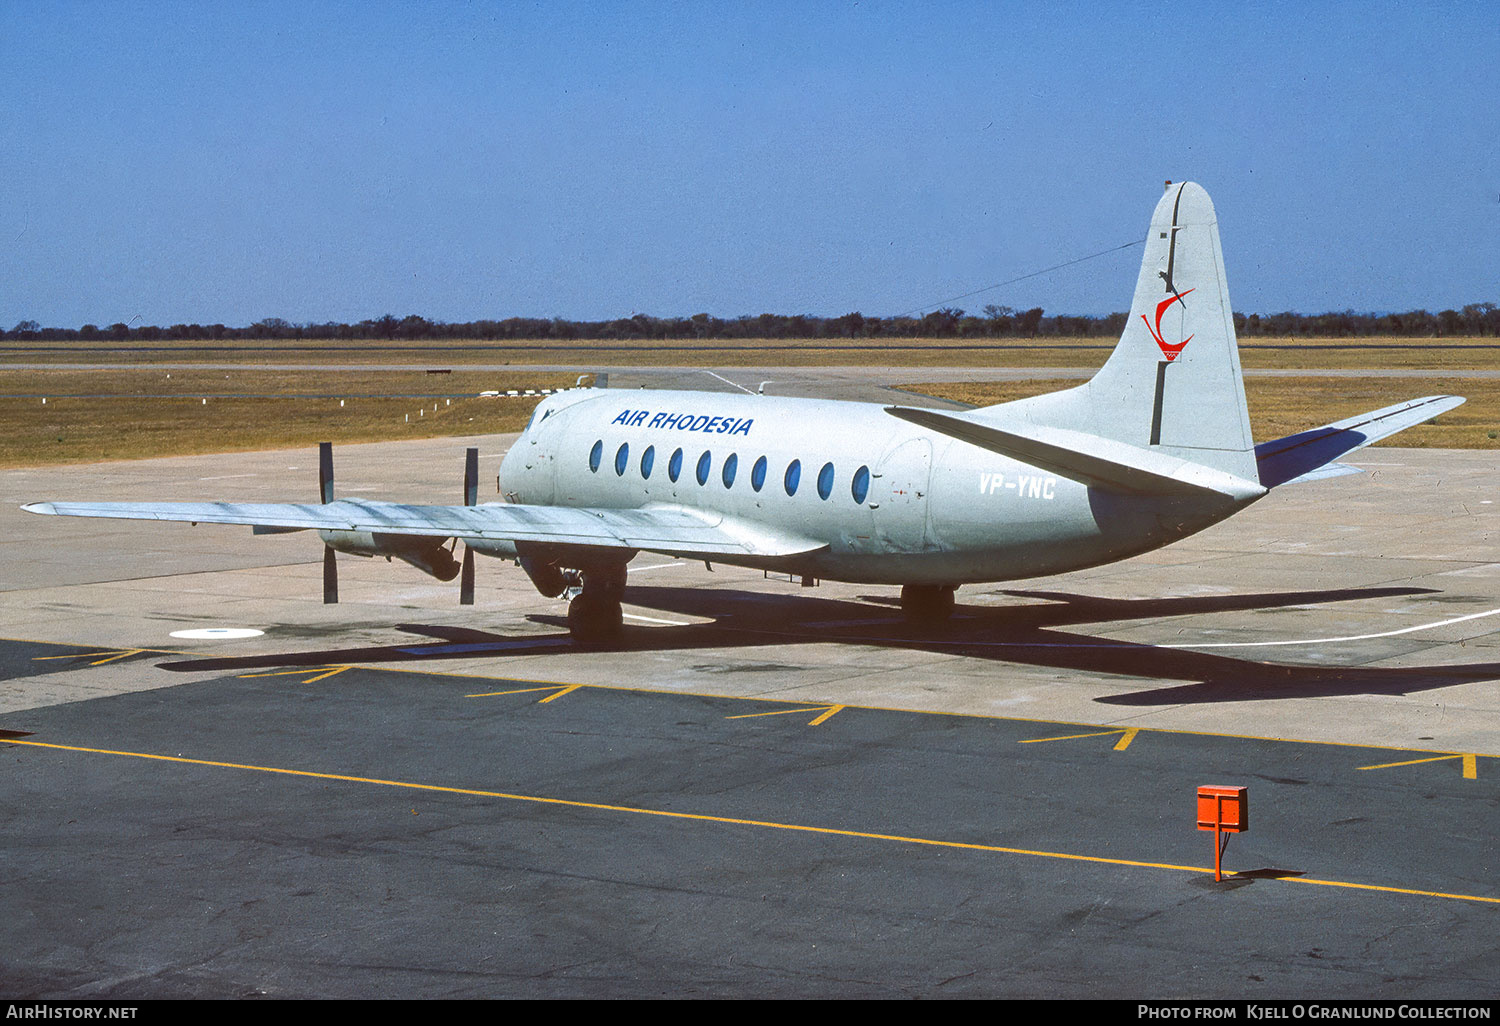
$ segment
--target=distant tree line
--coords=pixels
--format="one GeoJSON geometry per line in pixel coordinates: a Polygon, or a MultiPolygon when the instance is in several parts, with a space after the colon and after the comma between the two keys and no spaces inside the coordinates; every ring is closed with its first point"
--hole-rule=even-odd
{"type": "MultiPolygon", "coordinates": [[[[919,316],[880,317],[851,313],[838,317],[772,314],[746,315],[727,320],[704,313],[685,317],[655,317],[644,314],[598,322],[518,317],[455,323],[432,321],[414,314],[400,319],[389,315],[352,324],[336,322],[297,324],[269,317],[244,327],[209,324],[83,326],[79,329],[42,327],[35,321],[23,320],[8,331],[0,329],[0,339],[24,341],[141,342],[181,340],[236,341],[285,340],[591,340],[875,339],[880,338],[1118,338],[1129,315],[1123,312],[1099,316],[1045,315],[1041,308],[1022,310],[990,304],[978,315],[947,307],[919,316]]],[[[1242,337],[1271,336],[1333,337],[1384,336],[1421,337],[1500,336],[1500,308],[1490,302],[1432,313],[1422,309],[1403,313],[1233,314],[1236,331],[1242,337]]]]}

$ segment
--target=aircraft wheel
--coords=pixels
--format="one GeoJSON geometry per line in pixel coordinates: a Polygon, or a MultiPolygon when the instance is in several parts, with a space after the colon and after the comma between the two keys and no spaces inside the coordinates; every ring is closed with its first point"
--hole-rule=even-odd
{"type": "Polygon", "coordinates": [[[930,625],[944,622],[951,616],[955,607],[956,586],[938,585],[907,585],[902,588],[901,603],[904,616],[910,623],[930,625]]]}
{"type": "Polygon", "coordinates": [[[570,632],[576,641],[585,645],[599,645],[606,644],[618,638],[622,628],[623,621],[620,603],[617,599],[603,597],[585,590],[570,602],[568,612],[568,621],[570,632]]]}

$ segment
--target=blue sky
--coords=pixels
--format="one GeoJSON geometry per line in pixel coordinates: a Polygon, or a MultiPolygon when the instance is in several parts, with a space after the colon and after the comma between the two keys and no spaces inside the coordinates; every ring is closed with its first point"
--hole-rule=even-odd
{"type": "MultiPolygon", "coordinates": [[[[522,315],[590,319],[647,314],[899,313],[1142,237],[1164,179],[1200,181],[1217,203],[1233,305],[1243,312],[1434,309],[1500,298],[1500,11],[1491,3],[1208,4],[930,3],[77,3],[0,0],[0,325],[146,323],[358,320],[387,313],[454,321],[522,315]]],[[[1140,255],[1134,248],[961,301],[970,311],[997,304],[1094,315],[1128,307],[1140,255]]]]}

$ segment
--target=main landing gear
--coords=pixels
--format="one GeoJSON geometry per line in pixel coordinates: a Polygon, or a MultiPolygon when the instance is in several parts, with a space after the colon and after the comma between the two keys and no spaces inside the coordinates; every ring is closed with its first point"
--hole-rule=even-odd
{"type": "Polygon", "coordinates": [[[947,621],[954,611],[956,585],[903,585],[901,593],[901,607],[906,620],[912,624],[928,626],[936,625],[947,621]]]}
{"type": "Polygon", "coordinates": [[[568,626],[574,640],[583,645],[596,646],[607,644],[619,639],[623,623],[621,605],[626,582],[626,569],[623,563],[581,571],[582,591],[570,601],[568,612],[568,626]]]}

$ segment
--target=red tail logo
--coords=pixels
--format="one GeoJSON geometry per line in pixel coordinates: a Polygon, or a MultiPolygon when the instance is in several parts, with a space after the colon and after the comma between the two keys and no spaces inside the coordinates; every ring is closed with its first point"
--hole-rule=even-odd
{"type": "Polygon", "coordinates": [[[1185,292],[1174,295],[1157,304],[1154,328],[1145,315],[1141,315],[1167,362],[1173,362],[1194,336],[1190,335],[1181,342],[1174,345],[1166,343],[1161,330],[1161,319],[1166,310],[1174,303],[1179,301],[1186,295],[1190,293],[1196,289],[1190,289],[1185,292]]]}

